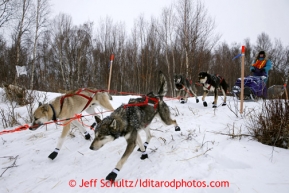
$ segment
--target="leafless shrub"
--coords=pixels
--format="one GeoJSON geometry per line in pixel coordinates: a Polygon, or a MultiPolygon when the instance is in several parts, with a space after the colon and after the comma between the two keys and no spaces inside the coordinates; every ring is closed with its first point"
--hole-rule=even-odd
{"type": "Polygon", "coordinates": [[[231,102],[227,103],[227,105],[226,105],[232,113],[234,113],[237,118],[242,115],[240,115],[240,112],[238,108],[238,103],[236,97],[234,97],[233,100],[233,105],[232,107],[231,102]]]}
{"type": "Polygon", "coordinates": [[[179,116],[180,114],[180,113],[177,107],[173,108],[173,107],[170,108],[174,111],[171,113],[175,116],[179,116]],[[173,114],[173,112],[174,112],[174,113],[173,114]]]}
{"type": "MultiPolygon", "coordinates": [[[[204,141],[205,139],[205,134],[204,134],[201,147],[199,148],[203,148],[203,146],[207,143],[212,143],[210,144],[214,145],[215,141],[204,141]]],[[[208,150],[208,147],[207,148],[208,150]]]]}
{"type": "Polygon", "coordinates": [[[15,102],[9,101],[8,102],[6,111],[4,108],[0,110],[0,115],[2,120],[2,124],[4,128],[11,127],[18,124],[19,125],[21,124],[18,121],[21,116],[15,110],[17,106],[17,104],[15,102]]]}
{"type": "Polygon", "coordinates": [[[26,89],[16,85],[8,84],[3,84],[4,92],[5,90],[6,99],[10,101],[11,102],[15,102],[19,105],[22,106],[27,104],[29,102],[26,99],[26,95],[27,91],[26,89]]]}
{"type": "Polygon", "coordinates": [[[250,134],[246,134],[242,133],[242,131],[241,126],[238,130],[238,128],[235,128],[235,124],[233,122],[233,125],[229,125],[229,123],[227,126],[229,130],[229,132],[227,133],[212,131],[206,131],[208,132],[221,135],[226,135],[230,137],[232,139],[239,138],[240,141],[242,137],[249,137],[253,136],[250,134]]]}
{"type": "Polygon", "coordinates": [[[8,121],[6,115],[5,117],[6,113],[4,109],[0,109],[0,114],[2,122],[2,126],[5,128],[9,127],[8,126],[8,121]]]}
{"type": "Polygon", "coordinates": [[[17,167],[19,165],[16,165],[16,162],[19,155],[18,155],[14,157],[12,156],[8,156],[0,157],[1,158],[8,158],[10,160],[14,160],[14,161],[11,166],[9,166],[1,169],[5,169],[4,170],[0,176],[1,178],[5,172],[9,169],[13,167],[17,167]]]}
{"type": "Polygon", "coordinates": [[[192,115],[197,115],[198,113],[198,111],[197,110],[192,108],[193,107],[188,106],[189,111],[190,111],[194,114],[192,115]]]}
{"type": "Polygon", "coordinates": [[[165,144],[166,144],[166,139],[162,137],[157,138],[162,140],[161,141],[165,144]]]}
{"type": "Polygon", "coordinates": [[[255,113],[252,112],[248,122],[248,129],[251,134],[260,142],[264,144],[284,148],[289,148],[289,101],[282,99],[277,99],[275,100],[264,100],[261,111],[254,111],[255,113]]]}
{"type": "Polygon", "coordinates": [[[3,128],[12,127],[16,125],[21,125],[21,123],[19,122],[22,118],[25,122],[32,122],[33,120],[33,111],[35,107],[36,103],[37,105],[36,101],[40,101],[41,98],[44,103],[47,99],[47,93],[31,91],[24,91],[26,92],[25,97],[26,95],[26,103],[27,103],[25,107],[26,107],[28,113],[28,117],[22,117],[16,110],[17,106],[18,108],[17,102],[7,99],[6,102],[7,108],[0,109],[0,117],[2,121],[3,128]]]}
{"type": "Polygon", "coordinates": [[[27,97],[28,105],[27,103],[26,108],[28,113],[28,117],[25,120],[25,122],[32,122],[33,120],[33,114],[36,104],[37,106],[39,102],[44,103],[48,100],[47,93],[45,92],[39,92],[32,90],[31,91],[27,91],[27,97]]]}
{"type": "Polygon", "coordinates": [[[237,106],[241,104],[238,103],[238,99],[235,97],[233,97],[233,103],[232,105],[230,101],[229,101],[226,106],[227,106],[232,113],[238,118],[241,117],[239,118],[244,118],[251,112],[246,108],[247,107],[243,108],[243,112],[241,114],[240,112],[240,108],[237,106]]]}

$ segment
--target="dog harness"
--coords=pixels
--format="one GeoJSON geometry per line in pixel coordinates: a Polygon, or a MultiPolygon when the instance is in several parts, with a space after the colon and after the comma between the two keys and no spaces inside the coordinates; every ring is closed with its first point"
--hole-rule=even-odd
{"type": "Polygon", "coordinates": [[[149,105],[154,107],[155,110],[158,107],[159,99],[154,97],[149,97],[145,95],[146,96],[142,96],[142,97],[144,100],[143,102],[133,103],[129,103],[125,105],[122,106],[125,108],[135,106],[145,106],[149,105]]]}
{"type": "MultiPolygon", "coordinates": [[[[185,86],[184,85],[183,81],[180,82],[175,84],[176,90],[186,90],[185,86]]],[[[186,78],[186,79],[189,83],[190,85],[194,82],[190,79],[186,78]]]]}
{"type": "Polygon", "coordinates": [[[94,96],[97,92],[101,92],[105,90],[98,90],[96,91],[85,88],[83,88],[79,89],[76,93],[68,94],[67,94],[61,97],[60,101],[61,107],[60,109],[62,109],[64,101],[65,98],[70,97],[76,95],[81,96],[87,99],[88,101],[86,105],[85,106],[82,111],[86,109],[92,100],[94,96]],[[90,97],[80,93],[83,91],[87,91],[91,93],[93,94],[90,97]]]}
{"type": "MultiPolygon", "coordinates": [[[[204,88],[207,88],[205,89],[210,90],[211,86],[212,86],[211,81],[208,81],[207,79],[206,84],[210,84],[209,85],[208,87],[205,87],[205,84],[202,84],[204,88]]],[[[216,78],[220,79],[220,85],[223,80],[223,77],[222,77],[217,74],[218,75],[214,75],[212,76],[214,80],[216,78]]]]}

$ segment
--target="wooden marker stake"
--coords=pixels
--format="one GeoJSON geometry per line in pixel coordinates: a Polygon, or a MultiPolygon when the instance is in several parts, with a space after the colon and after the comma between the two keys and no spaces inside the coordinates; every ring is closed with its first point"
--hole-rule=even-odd
{"type": "Polygon", "coordinates": [[[110,59],[110,71],[109,75],[108,88],[108,92],[110,92],[110,85],[111,79],[112,69],[112,65],[114,58],[114,54],[111,54],[110,59]]]}
{"type": "Polygon", "coordinates": [[[240,112],[242,115],[243,111],[243,107],[244,93],[244,69],[245,53],[245,46],[242,46],[242,56],[241,71],[241,86],[240,101],[240,112]]]}

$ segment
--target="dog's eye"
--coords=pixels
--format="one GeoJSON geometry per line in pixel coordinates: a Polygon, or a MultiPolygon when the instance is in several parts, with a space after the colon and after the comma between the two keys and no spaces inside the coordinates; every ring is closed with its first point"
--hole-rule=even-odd
{"type": "Polygon", "coordinates": [[[35,121],[39,119],[35,117],[34,118],[35,121]]]}

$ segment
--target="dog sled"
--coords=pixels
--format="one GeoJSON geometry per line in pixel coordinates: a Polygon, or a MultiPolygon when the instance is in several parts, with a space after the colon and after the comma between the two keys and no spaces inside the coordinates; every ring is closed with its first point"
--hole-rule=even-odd
{"type": "MultiPolygon", "coordinates": [[[[246,76],[248,77],[244,77],[244,100],[256,100],[259,98],[266,98],[267,93],[265,92],[267,91],[266,84],[264,81],[267,77],[263,76],[246,76]]],[[[233,95],[239,99],[240,99],[241,89],[241,78],[238,78],[235,83],[232,90],[233,95]]]]}

